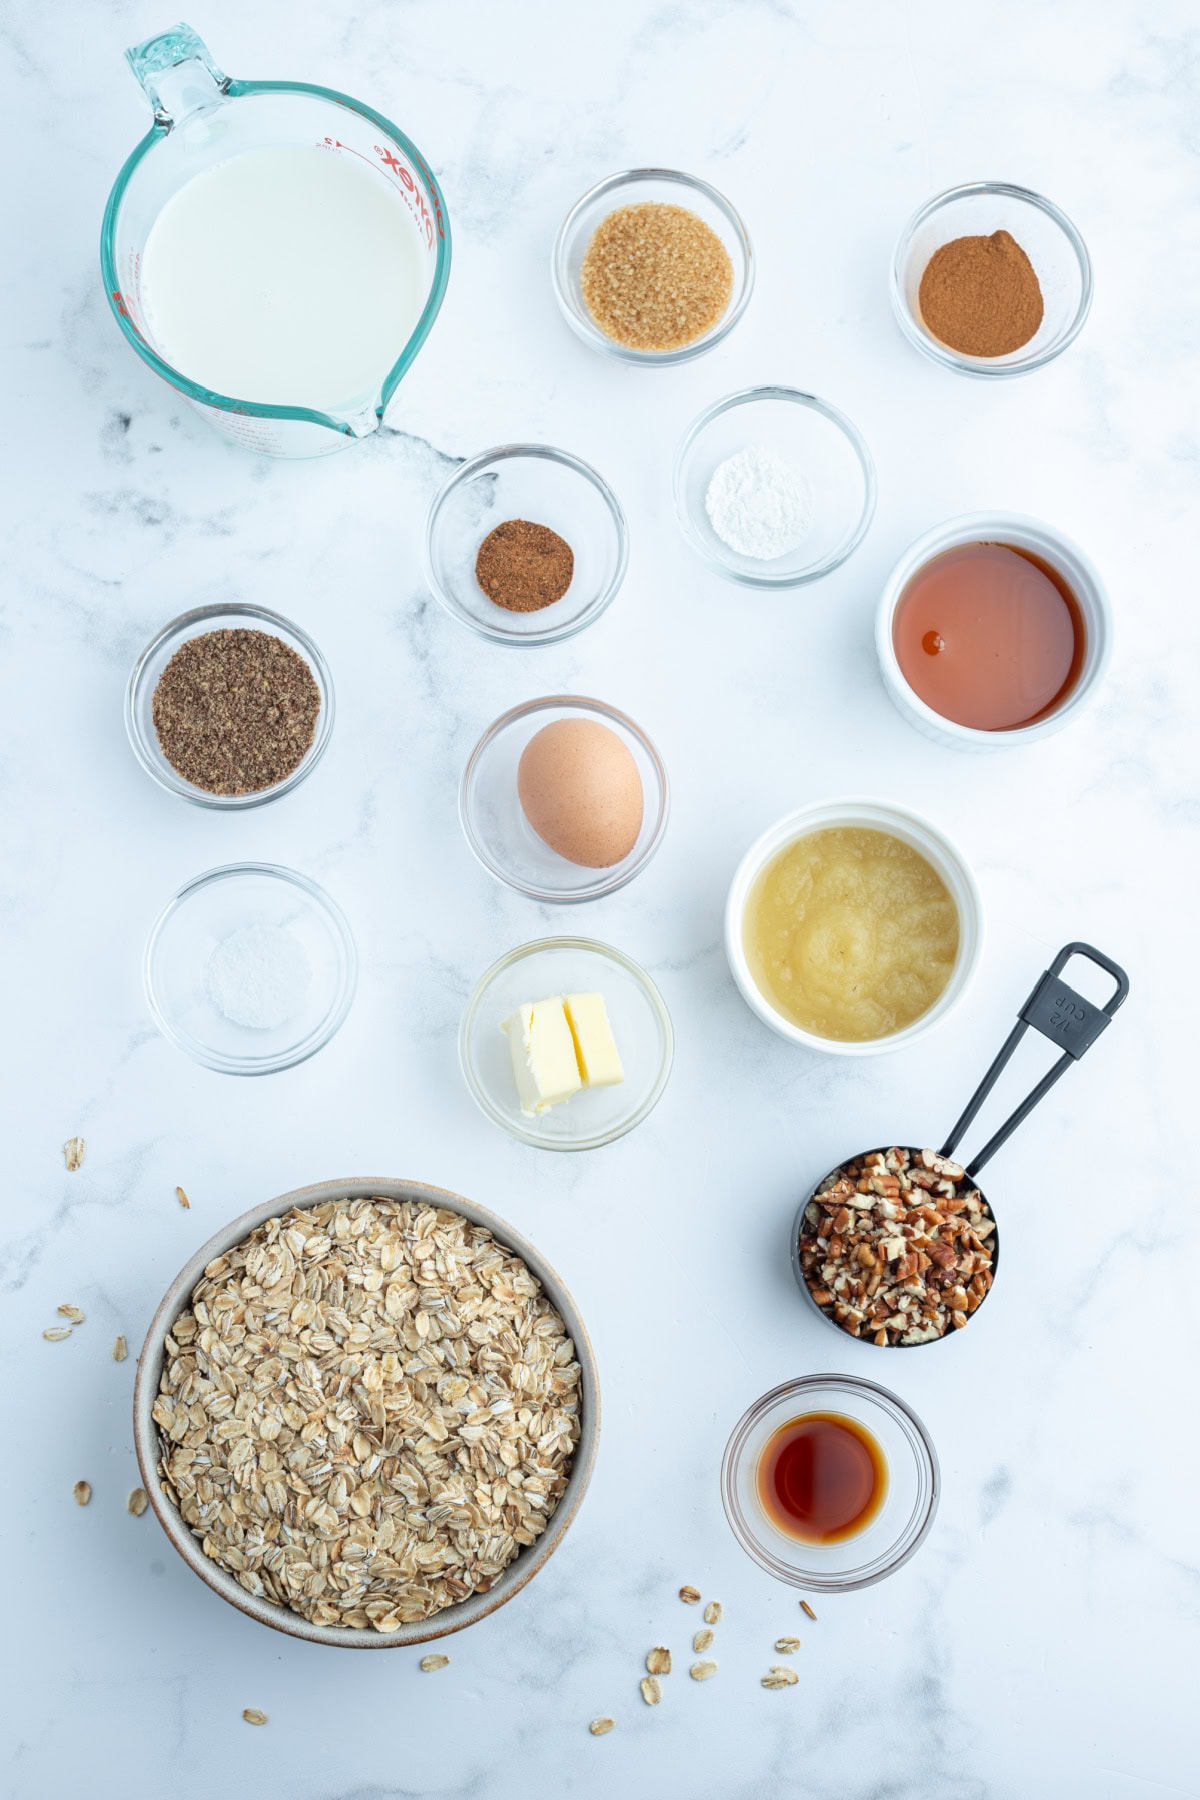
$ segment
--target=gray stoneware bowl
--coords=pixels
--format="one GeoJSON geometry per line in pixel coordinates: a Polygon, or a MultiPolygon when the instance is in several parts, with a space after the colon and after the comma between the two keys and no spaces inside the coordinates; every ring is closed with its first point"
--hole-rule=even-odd
{"type": "Polygon", "coordinates": [[[491,1211],[452,1192],[418,1182],[392,1178],[356,1179],[323,1182],[268,1200],[227,1224],[196,1251],[172,1282],[150,1324],[138,1362],[133,1407],[134,1440],[142,1481],[152,1508],[174,1548],[210,1588],[249,1617],[295,1638],[336,1647],[371,1649],[411,1645],[450,1635],[489,1615],[527,1584],[558,1547],[579,1510],[594,1468],[600,1433],[600,1400],[596,1359],[576,1304],[558,1275],[529,1241],[491,1211]],[[288,1609],[250,1594],[208,1557],[158,1483],[159,1433],[150,1413],[158,1393],[166,1335],[182,1311],[206,1266],[272,1216],[336,1200],[374,1197],[421,1202],[458,1213],[489,1230],[499,1242],[524,1260],[561,1316],[574,1343],[582,1374],[581,1436],[566,1489],[542,1536],[520,1552],[487,1593],[474,1595],[427,1619],[388,1633],[345,1627],[316,1626],[288,1609]]]}

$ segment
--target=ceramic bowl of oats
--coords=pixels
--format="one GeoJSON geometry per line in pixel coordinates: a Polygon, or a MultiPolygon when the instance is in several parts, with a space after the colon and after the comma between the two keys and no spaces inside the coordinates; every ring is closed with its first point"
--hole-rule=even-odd
{"type": "Polygon", "coordinates": [[[521,1590],[556,1550],[579,1509],[594,1466],[601,1422],[597,1368],[585,1327],[563,1281],[523,1236],[485,1208],[436,1187],[392,1178],[325,1182],[270,1200],[234,1220],[199,1249],[175,1278],[154,1316],[139,1360],[134,1399],[135,1442],[144,1488],[173,1547],[211,1589],[252,1618],[292,1636],[331,1646],[368,1649],[411,1645],[451,1634],[485,1617],[521,1590]]]}

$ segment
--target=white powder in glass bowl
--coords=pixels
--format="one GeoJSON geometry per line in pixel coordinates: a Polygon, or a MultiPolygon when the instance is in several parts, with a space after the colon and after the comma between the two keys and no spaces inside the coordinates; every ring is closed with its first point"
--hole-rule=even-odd
{"type": "Polygon", "coordinates": [[[210,954],[206,971],[207,991],[213,1003],[228,1021],[251,1030],[271,1030],[284,1024],[300,1010],[312,980],[311,966],[304,948],[287,930],[258,922],[241,928],[219,942],[210,954]]]}
{"type": "Polygon", "coordinates": [[[712,475],[704,501],[711,526],[718,537],[738,554],[761,561],[775,560],[797,549],[811,529],[813,513],[812,491],[802,470],[770,448],[753,447],[735,453],[720,464],[712,475]]]}

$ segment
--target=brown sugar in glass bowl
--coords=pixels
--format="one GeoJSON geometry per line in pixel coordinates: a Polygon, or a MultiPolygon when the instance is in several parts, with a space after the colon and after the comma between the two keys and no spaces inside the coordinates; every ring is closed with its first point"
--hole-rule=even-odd
{"type": "Polygon", "coordinates": [[[647,353],[682,349],[706,335],[724,316],[734,287],[733,263],[719,237],[705,221],[687,207],[654,202],[642,202],[618,208],[601,221],[588,244],[581,270],[582,299],[598,328],[628,348],[647,353]]]}
{"type": "Polygon", "coordinates": [[[584,344],[597,353],[634,366],[665,367],[703,355],[727,338],[744,314],[754,289],[755,255],[745,223],[729,200],[710,184],[679,170],[640,167],[610,175],[581,196],[562,221],[550,263],[553,290],[567,323],[584,344]],[[694,283],[706,267],[716,285],[698,307],[694,283]],[[664,260],[657,293],[646,279],[648,260],[656,255],[664,260]],[[651,238],[663,238],[657,245],[643,240],[645,225],[656,222],[651,238]],[[686,249],[702,258],[696,269],[689,269],[686,249]]]}

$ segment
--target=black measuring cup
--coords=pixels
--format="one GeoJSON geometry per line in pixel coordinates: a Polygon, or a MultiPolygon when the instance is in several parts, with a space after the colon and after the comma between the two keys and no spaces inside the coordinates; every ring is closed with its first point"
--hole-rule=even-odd
{"type": "MultiPolygon", "coordinates": [[[[1021,1010],[1017,1022],[937,1154],[941,1159],[953,1159],[955,1150],[1030,1026],[1061,1048],[1063,1054],[970,1163],[965,1166],[965,1176],[978,1188],[976,1175],[1012,1135],[1066,1071],[1084,1055],[1126,999],[1130,987],[1127,975],[1116,963],[1087,943],[1071,942],[1062,948],[1039,980],[1021,1010]],[[1085,957],[1112,976],[1116,988],[1102,1007],[1086,999],[1061,978],[1072,956],[1085,957]]],[[[844,1159],[807,1194],[800,1207],[791,1234],[792,1269],[805,1299],[828,1325],[846,1335],[855,1336],[814,1299],[800,1263],[807,1208],[827,1182],[833,1181],[847,1164],[871,1154],[886,1154],[892,1146],[881,1146],[844,1159]]],[[[994,1227],[988,1238],[992,1281],[982,1299],[991,1293],[999,1261],[999,1226],[990,1203],[979,1189],[982,1214],[994,1227]]],[[[939,1336],[911,1344],[888,1343],[880,1348],[922,1347],[923,1342],[940,1342],[939,1336]]],[[[874,1336],[864,1331],[857,1340],[874,1345],[874,1336]]],[[[916,1159],[922,1152],[908,1145],[910,1155],[916,1159]]],[[[920,1195],[936,1205],[937,1194],[920,1195]]],[[[968,1312],[967,1323],[976,1315],[968,1312]]]]}

